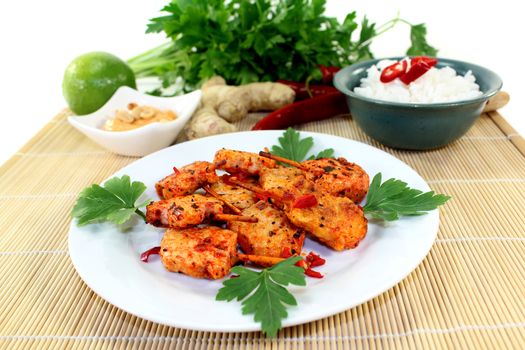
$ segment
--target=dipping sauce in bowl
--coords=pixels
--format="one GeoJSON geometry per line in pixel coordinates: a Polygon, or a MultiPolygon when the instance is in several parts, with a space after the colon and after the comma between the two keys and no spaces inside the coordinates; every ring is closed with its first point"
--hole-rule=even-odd
{"type": "Polygon", "coordinates": [[[134,129],[156,122],[168,122],[176,119],[177,117],[175,113],[170,110],[163,111],[151,106],[142,106],[135,103],[129,103],[126,109],[118,109],[115,114],[115,117],[106,121],[102,127],[103,130],[112,131],[126,131],[134,129]]]}

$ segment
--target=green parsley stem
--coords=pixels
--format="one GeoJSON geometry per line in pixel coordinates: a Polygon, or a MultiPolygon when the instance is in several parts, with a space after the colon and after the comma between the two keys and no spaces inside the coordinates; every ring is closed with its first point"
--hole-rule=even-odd
{"type": "Polygon", "coordinates": [[[135,213],[142,217],[145,222],[147,222],[146,220],[146,216],[144,212],[137,208],[135,211],[135,213]]]}

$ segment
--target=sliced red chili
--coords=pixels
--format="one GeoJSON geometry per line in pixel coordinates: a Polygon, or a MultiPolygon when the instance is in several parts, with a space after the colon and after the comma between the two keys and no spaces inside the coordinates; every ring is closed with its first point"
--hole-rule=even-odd
{"type": "Polygon", "coordinates": [[[402,60],[384,68],[382,72],[381,71],[380,81],[384,83],[386,83],[390,82],[406,73],[407,66],[407,62],[406,60],[402,60]]]}
{"type": "Polygon", "coordinates": [[[429,57],[425,56],[416,56],[411,59],[411,65],[414,65],[418,63],[419,62],[424,62],[431,67],[435,66],[437,63],[438,62],[436,58],[429,57]]]}
{"type": "Polygon", "coordinates": [[[399,78],[403,83],[407,85],[419,78],[429,70],[430,70],[431,66],[430,66],[425,62],[422,60],[411,66],[409,70],[406,73],[399,77],[399,78]]]}
{"type": "Polygon", "coordinates": [[[302,268],[306,271],[308,268],[309,270],[309,267],[306,261],[304,260],[300,260],[294,265],[302,268]]]}
{"type": "Polygon", "coordinates": [[[281,255],[279,255],[283,258],[288,258],[292,256],[292,255],[290,247],[283,247],[282,252],[281,250],[281,255]]]}
{"type": "Polygon", "coordinates": [[[296,199],[294,203],[293,204],[293,208],[303,209],[305,208],[309,208],[317,205],[318,203],[317,199],[316,199],[315,195],[311,194],[305,194],[307,195],[303,195],[296,199]]]}
{"type": "Polygon", "coordinates": [[[173,170],[175,174],[180,174],[180,170],[176,167],[173,167],[173,170]]]}
{"type": "MultiPolygon", "coordinates": [[[[303,260],[299,260],[295,265],[304,269],[304,272],[307,276],[315,278],[323,278],[324,276],[320,273],[317,271],[311,269],[311,265],[312,266],[308,261],[303,260]]],[[[324,259],[320,259],[323,260],[324,262],[324,259]]]]}
{"type": "Polygon", "coordinates": [[[304,273],[308,276],[310,277],[317,278],[321,278],[325,277],[319,272],[311,269],[311,268],[307,268],[304,273]]]}
{"type": "Polygon", "coordinates": [[[306,257],[306,261],[308,262],[311,267],[315,267],[324,265],[326,262],[326,260],[322,258],[318,255],[312,252],[310,252],[306,257]]]}
{"type": "Polygon", "coordinates": [[[268,201],[271,197],[268,194],[264,193],[255,193],[254,195],[256,199],[264,201],[268,201]]]}
{"type": "Polygon", "coordinates": [[[160,246],[156,246],[158,247],[154,247],[142,253],[141,253],[140,257],[141,261],[146,262],[148,262],[149,257],[152,255],[158,255],[160,252],[160,246]]]}

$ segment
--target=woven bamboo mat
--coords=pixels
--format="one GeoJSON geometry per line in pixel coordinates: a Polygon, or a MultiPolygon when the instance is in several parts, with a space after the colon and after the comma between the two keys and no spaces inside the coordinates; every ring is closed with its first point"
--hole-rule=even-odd
{"type": "MultiPolygon", "coordinates": [[[[54,119],[0,169],[0,349],[125,349],[175,349],[329,349],[525,349],[525,143],[496,112],[483,116],[461,140],[445,148],[427,152],[413,152],[385,149],[419,171],[435,191],[452,195],[454,199],[441,209],[441,224],[437,239],[430,253],[420,266],[399,284],[369,302],[342,313],[311,323],[283,329],[275,339],[267,339],[258,332],[225,334],[176,329],[140,319],[116,308],[95,295],[77,275],[68,256],[67,239],[71,208],[79,191],[94,182],[100,182],[136,158],[112,155],[96,145],[68,125],[63,113],[54,119]]],[[[384,148],[363,134],[349,118],[340,118],[303,125],[301,129],[339,135],[384,148]]],[[[245,120],[240,127],[246,129],[253,120],[245,120]]]]}

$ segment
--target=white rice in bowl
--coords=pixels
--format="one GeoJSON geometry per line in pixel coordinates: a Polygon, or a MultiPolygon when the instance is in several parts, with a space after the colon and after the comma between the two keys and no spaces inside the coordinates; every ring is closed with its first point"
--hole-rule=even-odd
{"type": "Polygon", "coordinates": [[[360,87],[353,88],[356,94],[371,98],[393,102],[410,103],[438,103],[473,99],[483,95],[475,81],[475,77],[470,70],[464,76],[457,75],[456,71],[449,67],[437,68],[433,67],[419,78],[407,85],[397,78],[391,82],[387,83],[380,82],[381,70],[397,62],[390,60],[383,60],[367,69],[368,76],[362,79],[360,87]]]}

